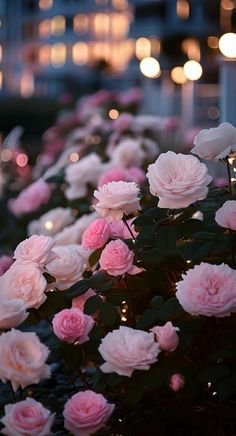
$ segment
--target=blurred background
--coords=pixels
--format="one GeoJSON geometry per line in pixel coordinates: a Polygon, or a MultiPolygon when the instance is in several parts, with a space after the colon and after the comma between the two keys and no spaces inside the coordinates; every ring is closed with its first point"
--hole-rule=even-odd
{"type": "MultiPolygon", "coordinates": [[[[17,124],[23,126],[29,134],[40,134],[52,124],[59,110],[71,107],[81,96],[93,93],[101,89],[114,90],[125,90],[135,87],[141,87],[144,91],[140,112],[165,116],[183,116],[186,126],[193,125],[210,126],[218,123],[228,117],[227,112],[232,112],[232,108],[224,108],[224,100],[228,93],[232,97],[233,87],[232,81],[228,91],[229,73],[235,77],[235,68],[231,71],[235,61],[227,61],[225,56],[219,51],[219,38],[225,33],[234,32],[236,25],[236,5],[235,0],[0,0],[0,131],[7,132],[17,124]]],[[[228,43],[229,58],[235,57],[236,43],[234,39],[228,43]]]]}

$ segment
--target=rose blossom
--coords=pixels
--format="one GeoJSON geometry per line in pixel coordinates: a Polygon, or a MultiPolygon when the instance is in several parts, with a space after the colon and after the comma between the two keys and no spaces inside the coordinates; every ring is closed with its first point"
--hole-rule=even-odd
{"type": "Polygon", "coordinates": [[[155,335],[157,341],[161,350],[166,351],[174,351],[177,347],[179,342],[179,338],[176,332],[179,331],[179,327],[174,327],[170,321],[163,326],[156,326],[151,329],[151,330],[155,335]]]}
{"type": "Polygon", "coordinates": [[[93,327],[95,322],[92,317],[85,314],[77,308],[73,308],[69,309],[65,309],[56,314],[53,319],[52,323],[54,334],[61,340],[69,343],[73,343],[77,341],[81,344],[89,340],[89,334],[93,327]]]}
{"type": "Polygon", "coordinates": [[[1,276],[9,269],[13,262],[13,261],[12,257],[4,255],[2,256],[0,256],[0,276],[1,276]]]}
{"type": "Polygon", "coordinates": [[[226,264],[214,265],[202,262],[200,265],[196,265],[193,269],[188,270],[186,273],[182,275],[182,280],[177,283],[177,289],[176,296],[185,311],[193,315],[200,315],[220,317],[228,316],[232,313],[236,312],[236,271],[232,269],[226,264]]]}
{"type": "Polygon", "coordinates": [[[32,398],[28,397],[24,400],[18,402],[14,404],[7,404],[5,407],[5,414],[1,421],[5,426],[2,430],[2,434],[10,436],[48,436],[52,434],[50,430],[54,420],[55,414],[51,414],[48,409],[44,408],[42,404],[32,398]]]}
{"type": "Polygon", "coordinates": [[[39,339],[35,333],[29,332],[25,333],[18,330],[12,329],[11,331],[4,333],[0,336],[0,378],[4,384],[9,380],[15,392],[20,385],[23,388],[29,385],[40,382],[40,380],[50,378],[50,373],[49,366],[45,364],[49,354],[49,350],[45,345],[41,343],[39,339]]]}
{"type": "Polygon", "coordinates": [[[72,307],[75,308],[76,308],[83,312],[84,310],[84,306],[86,302],[91,296],[95,296],[96,294],[96,292],[94,290],[90,289],[83,294],[79,296],[73,298],[72,301],[72,307]]]}
{"type": "Polygon", "coordinates": [[[47,286],[47,282],[39,268],[36,264],[23,264],[17,261],[16,261],[3,276],[0,277],[0,287],[3,299],[22,299],[24,302],[26,308],[39,308],[42,303],[46,300],[46,296],[44,292],[47,286]]]}
{"type": "Polygon", "coordinates": [[[195,202],[196,201],[206,198],[208,191],[207,185],[211,182],[212,178],[208,174],[208,170],[207,166],[194,157],[168,151],[168,152],[161,154],[157,159],[154,164],[149,165],[147,175],[152,195],[159,197],[158,207],[165,208],[176,209],[186,207],[195,202]]]}
{"type": "Polygon", "coordinates": [[[128,179],[128,172],[125,168],[115,167],[108,170],[108,171],[101,175],[98,182],[98,186],[102,186],[114,181],[127,181],[125,182],[132,181],[128,179]]]}
{"type": "Polygon", "coordinates": [[[26,188],[19,194],[17,198],[9,200],[9,203],[8,203],[10,211],[16,216],[20,216],[25,214],[30,213],[36,210],[43,204],[47,203],[51,195],[51,188],[43,179],[39,179],[39,180],[35,182],[26,188]]]}
{"type": "Polygon", "coordinates": [[[103,338],[98,350],[106,362],[99,368],[105,373],[115,372],[120,375],[124,375],[130,377],[136,369],[139,370],[149,370],[151,364],[155,363],[157,360],[157,356],[160,352],[159,345],[155,342],[153,333],[148,333],[141,330],[138,330],[123,326],[118,327],[120,328],[109,333],[103,338]]]}
{"type": "Polygon", "coordinates": [[[180,390],[183,386],[185,381],[184,382],[184,378],[181,374],[177,373],[171,376],[169,386],[172,390],[176,392],[180,390]]]}
{"type": "Polygon", "coordinates": [[[231,124],[227,122],[223,122],[216,128],[205,129],[200,131],[194,139],[194,143],[195,147],[190,151],[193,153],[204,159],[213,159],[218,160],[224,158],[232,152],[236,152],[236,128],[231,124]]]}
{"type": "Polygon", "coordinates": [[[226,187],[228,184],[228,179],[224,177],[216,177],[218,178],[214,179],[213,183],[215,184],[213,185],[219,188],[226,187]]]}
{"type": "Polygon", "coordinates": [[[25,305],[23,300],[19,299],[15,299],[5,300],[4,299],[1,301],[0,310],[0,330],[4,329],[8,329],[19,325],[27,318],[28,314],[26,311],[25,305]]]}
{"type": "Polygon", "coordinates": [[[128,181],[132,181],[140,185],[144,182],[146,178],[145,174],[143,170],[137,167],[131,167],[126,170],[127,171],[127,175],[128,181]]]}
{"type": "MultiPolygon", "coordinates": [[[[121,220],[113,222],[110,226],[111,228],[112,237],[114,237],[124,239],[131,239],[132,237],[130,232],[125,224],[122,220],[121,220]]],[[[133,219],[127,220],[127,222],[135,238],[138,234],[134,228],[133,222],[135,218],[133,219]]]]}
{"type": "Polygon", "coordinates": [[[82,243],[82,236],[84,231],[85,231],[89,224],[90,224],[97,218],[97,214],[98,213],[95,212],[81,216],[74,224],[68,226],[54,236],[54,240],[57,246],[61,245],[78,244],[82,243]]]}
{"type": "Polygon", "coordinates": [[[113,165],[123,167],[141,166],[145,158],[145,154],[143,149],[142,149],[140,141],[136,139],[123,139],[115,148],[112,154],[111,159],[113,165]]]}
{"type": "Polygon", "coordinates": [[[85,231],[82,236],[82,246],[86,249],[97,249],[104,246],[110,237],[111,236],[111,232],[110,225],[106,219],[102,218],[99,218],[89,225],[85,231]]]}
{"type": "Polygon", "coordinates": [[[43,266],[53,258],[55,258],[55,254],[51,251],[54,245],[54,242],[52,238],[41,235],[40,236],[36,235],[32,235],[30,238],[26,239],[19,244],[16,248],[14,252],[14,259],[24,263],[36,263],[41,266],[43,266]]]}
{"type": "Polygon", "coordinates": [[[63,414],[65,419],[64,425],[66,429],[76,436],[89,436],[105,426],[106,423],[110,417],[114,409],[115,405],[108,403],[104,396],[102,394],[98,394],[90,390],[82,391],[74,395],[66,402],[63,414]]]}
{"type": "Polygon", "coordinates": [[[57,207],[57,208],[51,210],[43,215],[37,220],[31,222],[28,227],[28,234],[30,235],[35,234],[49,236],[54,236],[55,234],[74,221],[74,218],[72,214],[72,209],[68,208],[57,207]]]}
{"type": "Polygon", "coordinates": [[[79,280],[80,280],[84,267],[84,260],[81,254],[77,249],[77,245],[73,244],[72,245],[62,246],[55,246],[54,251],[57,257],[46,265],[47,270],[56,280],[56,287],[60,290],[64,290],[68,288],[79,280]]]}
{"type": "Polygon", "coordinates": [[[128,182],[120,181],[118,182],[111,182],[101,187],[94,191],[94,196],[98,201],[94,207],[97,212],[103,217],[108,219],[109,222],[111,222],[122,219],[123,215],[128,215],[137,210],[140,210],[139,197],[138,199],[139,189],[135,182],[128,182]]]}
{"type": "Polygon", "coordinates": [[[215,217],[216,222],[219,226],[223,227],[236,231],[236,201],[234,200],[230,200],[225,202],[221,208],[217,210],[215,217]]]}
{"type": "Polygon", "coordinates": [[[101,269],[107,271],[108,274],[115,276],[124,275],[122,274],[128,273],[133,275],[141,272],[141,269],[133,265],[134,258],[134,254],[123,241],[119,240],[115,240],[108,243],[102,252],[99,261],[101,269]]]}

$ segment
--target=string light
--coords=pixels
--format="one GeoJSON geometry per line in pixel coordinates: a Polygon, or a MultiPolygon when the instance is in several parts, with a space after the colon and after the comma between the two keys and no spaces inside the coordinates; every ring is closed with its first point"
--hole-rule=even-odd
{"type": "Polygon", "coordinates": [[[47,230],[51,230],[53,227],[53,222],[51,221],[46,221],[44,225],[44,226],[47,230]]]}
{"type": "Polygon", "coordinates": [[[108,115],[112,120],[116,120],[119,116],[119,113],[117,109],[111,109],[110,111],[109,109],[108,115]]]}
{"type": "Polygon", "coordinates": [[[140,63],[140,69],[143,75],[149,78],[156,78],[160,76],[161,74],[160,64],[159,64],[158,60],[152,57],[147,57],[143,59],[142,59],[140,63]]]}

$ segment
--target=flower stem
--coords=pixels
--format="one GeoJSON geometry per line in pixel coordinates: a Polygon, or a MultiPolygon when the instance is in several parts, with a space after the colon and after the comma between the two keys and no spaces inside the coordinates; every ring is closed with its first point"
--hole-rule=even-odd
{"type": "Polygon", "coordinates": [[[230,195],[232,195],[232,189],[231,174],[231,168],[230,164],[229,157],[226,157],[227,172],[228,180],[228,186],[230,195]]]}
{"type": "Polygon", "coordinates": [[[90,390],[91,388],[91,387],[88,382],[85,376],[80,367],[78,369],[78,373],[79,377],[83,383],[86,388],[90,390]]]}
{"type": "Polygon", "coordinates": [[[131,235],[133,240],[135,240],[135,237],[131,229],[131,228],[128,223],[124,215],[123,219],[123,223],[124,222],[128,230],[131,235]]]}
{"type": "Polygon", "coordinates": [[[131,288],[127,277],[126,276],[125,281],[129,295],[129,300],[128,305],[130,312],[130,316],[132,324],[133,329],[134,328],[136,324],[136,316],[134,300],[133,299],[132,288],[131,288]]]}

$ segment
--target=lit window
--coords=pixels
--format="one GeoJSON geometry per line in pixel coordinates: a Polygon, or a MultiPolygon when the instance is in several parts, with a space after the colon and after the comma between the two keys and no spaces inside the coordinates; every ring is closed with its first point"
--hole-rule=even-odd
{"type": "Polygon", "coordinates": [[[139,60],[142,60],[143,58],[151,56],[151,42],[146,38],[142,37],[137,39],[136,44],[135,50],[136,56],[139,60]]]}
{"type": "Polygon", "coordinates": [[[130,17],[128,14],[116,13],[112,13],[111,16],[111,33],[114,38],[119,39],[126,37],[126,36],[128,33],[129,29],[130,17]]]}
{"type": "Polygon", "coordinates": [[[190,9],[189,2],[186,0],[177,0],[176,7],[176,12],[178,17],[182,20],[187,20],[189,17],[190,13],[190,9]]]}
{"type": "Polygon", "coordinates": [[[88,19],[87,15],[83,14],[79,14],[74,17],[74,32],[79,33],[86,33],[88,30],[88,19]]]}
{"type": "Polygon", "coordinates": [[[65,44],[61,43],[57,43],[53,45],[51,49],[51,62],[53,66],[58,67],[62,66],[65,64],[66,60],[66,48],[65,44]]]}
{"type": "Polygon", "coordinates": [[[110,53],[110,46],[108,43],[104,42],[96,42],[93,47],[93,52],[94,58],[98,60],[103,59],[107,61],[108,61],[110,53]]]}
{"type": "Polygon", "coordinates": [[[23,72],[20,83],[20,92],[22,97],[27,98],[32,96],[34,92],[34,78],[33,74],[29,71],[23,72]]]}
{"type": "Polygon", "coordinates": [[[0,72],[0,89],[2,89],[3,85],[3,74],[1,70],[0,72]]]}
{"type": "Polygon", "coordinates": [[[51,21],[51,31],[52,35],[57,36],[63,35],[65,31],[65,17],[59,15],[54,17],[53,17],[51,21]]]}
{"type": "Polygon", "coordinates": [[[182,43],[181,47],[184,53],[187,54],[188,58],[193,60],[200,61],[200,58],[201,56],[199,43],[197,40],[189,38],[190,39],[185,39],[182,43]]]}
{"type": "Polygon", "coordinates": [[[51,60],[51,46],[49,45],[44,45],[46,46],[42,46],[39,51],[39,64],[43,66],[49,65],[51,60]]]}
{"type": "Polygon", "coordinates": [[[133,55],[134,53],[134,41],[131,39],[129,39],[124,41],[113,44],[111,52],[111,62],[114,69],[118,71],[122,71],[126,66],[133,55]]]}
{"type": "Polygon", "coordinates": [[[39,36],[43,38],[46,38],[50,37],[51,33],[51,20],[49,19],[45,19],[47,20],[43,20],[39,25],[39,36]]]}
{"type": "Polygon", "coordinates": [[[110,20],[109,15],[108,15],[104,13],[99,13],[95,15],[93,24],[94,30],[95,35],[99,37],[104,37],[108,36],[110,27],[110,20]]]}
{"type": "Polygon", "coordinates": [[[72,49],[72,55],[73,61],[75,64],[82,65],[87,63],[88,61],[88,45],[84,42],[79,42],[75,44],[74,45],[72,49]]]}
{"type": "Polygon", "coordinates": [[[39,8],[42,10],[46,10],[50,9],[53,5],[53,0],[39,0],[39,8]]]}
{"type": "Polygon", "coordinates": [[[127,0],[112,0],[112,5],[114,8],[121,9],[125,9],[128,7],[128,3],[127,0]]]}

